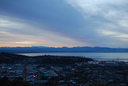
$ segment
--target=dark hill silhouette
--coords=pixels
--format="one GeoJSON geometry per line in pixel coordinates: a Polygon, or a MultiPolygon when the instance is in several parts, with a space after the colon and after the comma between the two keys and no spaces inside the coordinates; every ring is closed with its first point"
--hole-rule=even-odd
{"type": "Polygon", "coordinates": [[[33,63],[38,64],[45,64],[60,65],[65,65],[78,63],[82,62],[93,61],[93,59],[89,58],[82,57],[70,56],[53,56],[49,55],[37,56],[27,56],[14,54],[3,52],[1,52],[0,55],[0,63],[11,64],[21,63],[22,64],[29,64],[33,63]]]}
{"type": "Polygon", "coordinates": [[[22,61],[27,59],[27,56],[20,55],[14,54],[3,52],[1,52],[0,55],[0,63],[7,63],[5,64],[14,63],[22,63],[24,62],[22,61]]]}

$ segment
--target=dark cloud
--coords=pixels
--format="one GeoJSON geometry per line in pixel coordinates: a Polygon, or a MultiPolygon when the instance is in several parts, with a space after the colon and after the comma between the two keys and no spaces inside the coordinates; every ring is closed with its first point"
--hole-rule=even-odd
{"type": "Polygon", "coordinates": [[[79,28],[83,27],[84,20],[82,15],[72,7],[66,2],[64,1],[66,0],[19,0],[21,1],[15,0],[12,1],[8,0],[2,0],[0,3],[2,4],[0,8],[1,8],[1,12],[2,10],[6,15],[10,15],[22,18],[29,20],[31,20],[37,22],[41,25],[41,24],[44,25],[44,24],[49,26],[52,27],[54,27],[50,30],[60,31],[64,29],[64,30],[68,30],[64,28],[66,28],[70,29],[71,28],[79,28]]]}
{"type": "Polygon", "coordinates": [[[89,0],[84,0],[86,1],[80,0],[29,0],[0,0],[0,16],[1,14],[0,18],[0,28],[1,32],[5,32],[5,28],[6,29],[8,33],[26,35],[32,36],[39,37],[43,36],[50,39],[54,38],[56,41],[55,37],[59,36],[61,37],[57,39],[57,41],[61,40],[60,44],[64,43],[62,39],[66,40],[66,42],[70,42],[70,46],[71,44],[71,40],[75,41],[73,42],[78,42],[74,45],[82,45],[87,44],[91,46],[116,46],[114,47],[120,46],[124,46],[123,43],[122,44],[118,43],[117,45],[114,45],[114,41],[115,43],[120,42],[126,42],[127,45],[127,31],[128,33],[127,26],[128,21],[127,16],[127,4],[124,2],[128,2],[126,0],[118,1],[115,0],[111,1],[101,0],[103,1],[94,0],[93,2],[89,0]],[[49,36],[51,32],[52,36],[49,36]],[[44,32],[48,32],[47,34],[44,32]],[[2,17],[5,16],[5,18],[2,17]],[[121,34],[119,35],[116,34],[121,34]],[[81,44],[78,43],[80,42],[81,44]]]}

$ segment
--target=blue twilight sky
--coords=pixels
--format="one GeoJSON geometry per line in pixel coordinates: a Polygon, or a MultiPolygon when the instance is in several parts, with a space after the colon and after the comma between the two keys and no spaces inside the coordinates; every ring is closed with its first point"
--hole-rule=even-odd
{"type": "Polygon", "coordinates": [[[42,46],[57,47],[61,47],[65,46],[69,47],[80,46],[91,46],[112,47],[128,47],[128,0],[0,0],[0,47],[11,47],[22,46],[20,47],[29,46],[42,46]]]}

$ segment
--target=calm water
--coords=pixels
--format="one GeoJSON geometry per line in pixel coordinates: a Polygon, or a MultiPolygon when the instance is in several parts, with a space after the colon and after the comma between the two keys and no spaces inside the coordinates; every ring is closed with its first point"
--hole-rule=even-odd
{"type": "Polygon", "coordinates": [[[91,58],[97,60],[105,61],[114,60],[127,61],[128,61],[128,53],[19,53],[22,55],[32,56],[45,55],[51,55],[64,56],[82,56],[91,58]]]}

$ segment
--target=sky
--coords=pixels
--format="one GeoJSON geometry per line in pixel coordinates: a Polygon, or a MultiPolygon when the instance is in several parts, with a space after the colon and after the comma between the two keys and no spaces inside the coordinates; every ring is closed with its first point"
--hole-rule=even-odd
{"type": "Polygon", "coordinates": [[[65,46],[67,47],[88,46],[93,47],[97,46],[104,47],[110,47],[117,48],[121,47],[124,48],[128,48],[128,0],[0,0],[0,47],[21,47],[40,46],[57,47],[61,47],[65,46]]]}

